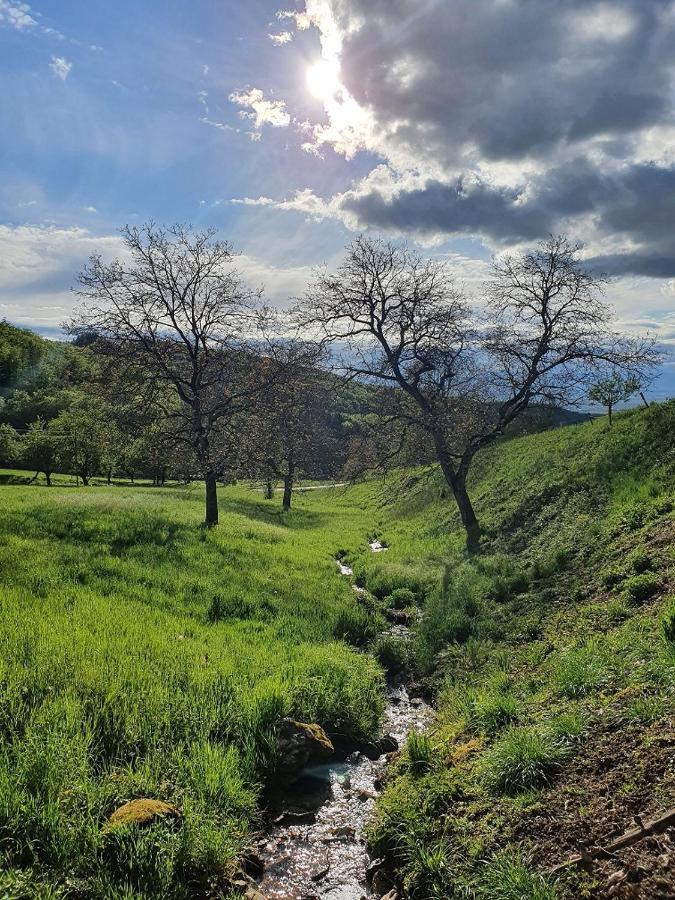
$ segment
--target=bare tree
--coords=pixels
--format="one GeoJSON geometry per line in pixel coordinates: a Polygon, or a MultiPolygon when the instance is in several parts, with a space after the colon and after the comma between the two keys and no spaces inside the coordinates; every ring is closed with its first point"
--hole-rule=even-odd
{"type": "Polygon", "coordinates": [[[79,278],[79,294],[85,302],[68,328],[71,333],[97,336],[92,348],[115,369],[127,372],[130,379],[142,383],[146,399],[159,407],[193,455],[195,467],[206,486],[205,525],[212,526],[218,523],[217,481],[227,469],[233,441],[228,439],[228,426],[260,387],[255,372],[253,333],[260,323],[259,294],[246,287],[233,267],[233,251],[230,243],[215,239],[215,230],[195,231],[184,225],[162,228],[151,223],[141,228],[126,226],[121,230],[126,252],[123,258],[106,265],[100,256],[93,256],[79,278]]]}
{"type": "Polygon", "coordinates": [[[503,434],[505,428],[533,403],[572,404],[583,397],[596,367],[609,363],[632,374],[654,363],[655,353],[650,341],[631,342],[611,332],[609,311],[601,298],[602,280],[585,269],[579,258],[580,247],[561,237],[552,237],[533,252],[517,257],[508,257],[494,264],[485,310],[480,316],[455,287],[446,267],[438,260],[425,260],[404,245],[360,237],[348,248],[346,258],[335,274],[321,270],[297,311],[301,325],[314,327],[333,343],[347,377],[396,386],[387,416],[427,434],[446,481],[455,498],[470,549],[477,549],[481,529],[467,490],[467,476],[475,454],[503,434]]]}

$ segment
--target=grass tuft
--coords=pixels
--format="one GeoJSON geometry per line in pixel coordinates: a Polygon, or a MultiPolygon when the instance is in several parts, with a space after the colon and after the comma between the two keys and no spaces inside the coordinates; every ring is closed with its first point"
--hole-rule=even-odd
{"type": "Polygon", "coordinates": [[[559,895],[551,881],[546,877],[531,870],[520,855],[507,851],[500,853],[486,865],[479,878],[477,895],[485,900],[555,900],[559,895]]]}
{"type": "Polygon", "coordinates": [[[561,766],[567,755],[567,751],[564,745],[554,734],[537,728],[516,726],[507,730],[486,753],[483,762],[483,772],[486,783],[491,790],[508,794],[514,794],[532,788],[537,788],[549,783],[560,770],[561,766]]]}

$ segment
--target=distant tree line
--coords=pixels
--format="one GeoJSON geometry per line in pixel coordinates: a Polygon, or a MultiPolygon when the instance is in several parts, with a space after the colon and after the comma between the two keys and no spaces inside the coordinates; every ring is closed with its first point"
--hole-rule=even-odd
{"type": "Polygon", "coordinates": [[[646,385],[659,359],[655,344],[647,338],[629,339],[611,329],[611,311],[601,296],[604,280],[584,267],[580,247],[563,236],[551,237],[532,252],[495,261],[481,308],[462,296],[444,262],[420,257],[405,245],[362,237],[353,242],[335,273],[322,269],[289,316],[270,310],[237,274],[232,246],[210,230],[198,232],[181,225],[165,228],[152,225],[123,228],[126,256],[109,264],[95,255],[79,277],[80,308],[68,327],[73,344],[48,345],[29,333],[0,331],[1,456],[45,474],[68,470],[86,485],[93,475],[151,476],[157,485],[168,477],[199,478],[205,482],[205,525],[218,523],[217,482],[240,477],[256,479],[271,499],[278,482],[283,484],[282,504],[289,509],[294,486],[301,477],[355,476],[373,468],[432,461],[438,464],[457,505],[471,550],[477,547],[481,531],[466,484],[475,455],[504,434],[542,419],[541,410],[556,410],[589,397],[611,407],[646,385]]]}

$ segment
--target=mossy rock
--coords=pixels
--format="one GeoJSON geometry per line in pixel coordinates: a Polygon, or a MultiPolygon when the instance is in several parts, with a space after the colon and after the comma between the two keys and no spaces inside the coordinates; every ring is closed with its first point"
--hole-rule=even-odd
{"type": "Polygon", "coordinates": [[[103,830],[107,832],[113,829],[129,825],[146,826],[168,819],[175,823],[182,819],[182,812],[176,807],[168,803],[154,799],[143,798],[133,800],[126,803],[113,812],[103,830]]]}
{"type": "Polygon", "coordinates": [[[317,724],[300,722],[286,717],[281,723],[278,738],[278,747],[280,759],[280,768],[287,773],[298,772],[311,761],[322,761],[331,757],[334,752],[334,746],[321,726],[317,724]]]}

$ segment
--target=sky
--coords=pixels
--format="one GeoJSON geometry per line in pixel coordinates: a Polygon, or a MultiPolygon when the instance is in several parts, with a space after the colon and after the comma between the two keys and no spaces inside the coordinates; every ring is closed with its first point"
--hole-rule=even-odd
{"type": "Polygon", "coordinates": [[[654,396],[675,395],[675,0],[301,0],[288,7],[264,0],[37,0],[33,3],[0,0],[0,316],[53,337],[74,306],[76,275],[93,251],[112,258],[121,251],[119,228],[125,224],[186,222],[216,228],[238,251],[237,269],[253,286],[264,286],[267,302],[284,306],[303,292],[315,265],[336,266],[347,243],[361,231],[409,240],[424,253],[443,258],[467,293],[478,298],[493,255],[526,250],[551,233],[563,232],[581,241],[587,265],[612,277],[606,294],[623,332],[653,334],[667,356],[654,396]]]}

